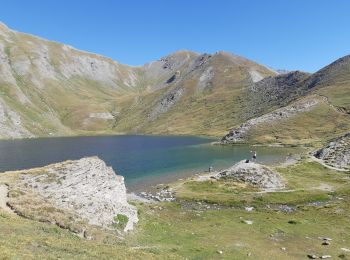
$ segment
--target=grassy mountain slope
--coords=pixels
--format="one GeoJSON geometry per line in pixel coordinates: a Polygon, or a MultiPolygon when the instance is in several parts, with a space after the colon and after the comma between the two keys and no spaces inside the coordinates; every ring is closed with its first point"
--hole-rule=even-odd
{"type": "MultiPolygon", "coordinates": [[[[271,142],[274,143],[288,143],[293,144],[300,143],[321,142],[349,132],[350,125],[350,56],[345,56],[325,67],[313,74],[301,74],[297,72],[286,74],[280,76],[267,78],[255,84],[253,88],[261,96],[259,106],[266,107],[267,103],[269,107],[274,108],[273,104],[277,102],[289,103],[289,106],[297,105],[304,100],[312,100],[318,103],[312,108],[288,117],[277,117],[271,121],[262,120],[257,117],[259,123],[245,130],[240,141],[245,141],[261,143],[271,142]],[[279,97],[280,92],[285,94],[279,97]]],[[[222,140],[232,139],[233,133],[241,128],[237,126],[222,140]]],[[[273,110],[269,113],[274,113],[281,110],[273,110]]]]}
{"type": "Polygon", "coordinates": [[[260,123],[250,127],[246,134],[245,141],[262,142],[303,143],[342,133],[349,129],[350,93],[350,56],[343,57],[313,74],[296,71],[278,75],[274,71],[247,59],[223,51],[212,54],[201,54],[185,50],[179,51],[139,67],[133,67],[121,64],[105,57],[77,50],[72,47],[14,31],[0,23],[0,138],[17,138],[21,137],[100,134],[142,133],[151,134],[174,134],[222,136],[232,127],[237,128],[244,123],[257,118],[260,123]],[[282,120],[263,122],[262,118],[275,113],[284,107],[296,105],[306,99],[320,100],[317,106],[282,120]],[[276,128],[271,128],[271,123],[276,124],[276,128]]]}
{"type": "Polygon", "coordinates": [[[242,122],[245,118],[244,111],[240,109],[239,97],[249,85],[267,76],[276,75],[274,71],[246,59],[224,52],[212,54],[200,54],[188,51],[179,51],[140,67],[132,67],[120,64],[105,57],[77,50],[69,46],[44,40],[34,36],[13,31],[1,23],[0,28],[0,101],[2,128],[0,128],[0,138],[15,137],[46,136],[85,134],[116,133],[189,134],[222,135],[225,129],[236,122],[242,122]]]}
{"type": "Polygon", "coordinates": [[[242,122],[245,111],[241,109],[240,97],[247,87],[255,80],[254,76],[259,75],[261,78],[275,73],[266,68],[243,58],[223,52],[219,52],[213,55],[204,54],[198,56],[183,72],[175,71],[174,75],[179,77],[168,83],[158,91],[137,96],[133,101],[131,106],[124,110],[122,114],[127,115],[118,122],[119,127],[124,126],[123,131],[132,132],[140,131],[145,133],[174,134],[205,134],[217,136],[221,134],[233,122],[242,122]]]}

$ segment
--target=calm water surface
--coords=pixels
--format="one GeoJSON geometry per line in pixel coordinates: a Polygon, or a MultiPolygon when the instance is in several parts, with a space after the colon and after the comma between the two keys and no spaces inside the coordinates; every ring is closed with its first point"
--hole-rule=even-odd
{"type": "Polygon", "coordinates": [[[77,159],[87,156],[99,156],[119,174],[124,176],[128,190],[134,190],[141,189],[148,185],[166,182],[193,174],[197,172],[204,171],[211,165],[216,169],[228,167],[240,160],[250,157],[250,150],[255,149],[258,154],[258,161],[265,163],[273,163],[283,160],[294,149],[275,147],[253,147],[239,145],[235,146],[214,146],[209,144],[214,140],[197,137],[157,136],[103,136],[101,137],[83,137],[49,138],[0,141],[0,171],[24,169],[41,166],[69,159],[77,159]]]}

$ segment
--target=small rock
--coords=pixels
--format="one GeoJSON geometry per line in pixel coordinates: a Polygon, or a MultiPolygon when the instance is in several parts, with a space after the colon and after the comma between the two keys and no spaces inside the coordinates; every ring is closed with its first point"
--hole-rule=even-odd
{"type": "Polygon", "coordinates": [[[312,255],[310,254],[306,256],[310,259],[317,259],[317,256],[316,255],[312,255]]]}
{"type": "Polygon", "coordinates": [[[286,248],[285,247],[281,247],[282,252],[283,251],[286,251],[286,248]]]}
{"type": "Polygon", "coordinates": [[[346,248],[342,248],[340,249],[346,252],[350,252],[350,249],[346,248]]]}
{"type": "Polygon", "coordinates": [[[248,252],[247,255],[249,257],[253,254],[250,252],[248,252]]]}
{"type": "Polygon", "coordinates": [[[249,212],[253,210],[255,208],[253,207],[245,207],[245,210],[249,212]]]}
{"type": "Polygon", "coordinates": [[[329,255],[324,255],[319,257],[321,258],[319,259],[324,259],[331,258],[331,256],[329,255]]]}
{"type": "Polygon", "coordinates": [[[223,251],[222,250],[218,250],[217,253],[219,254],[223,254],[223,251]]]}
{"type": "Polygon", "coordinates": [[[245,224],[252,225],[253,223],[253,221],[249,220],[245,220],[243,221],[245,224]]]}
{"type": "Polygon", "coordinates": [[[321,244],[324,245],[330,245],[330,242],[327,240],[326,240],[321,244]]]}

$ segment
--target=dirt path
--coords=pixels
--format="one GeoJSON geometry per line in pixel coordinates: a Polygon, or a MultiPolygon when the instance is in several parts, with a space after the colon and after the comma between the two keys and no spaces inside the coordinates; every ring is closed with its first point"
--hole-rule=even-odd
{"type": "Polygon", "coordinates": [[[12,209],[7,205],[8,197],[8,186],[4,184],[0,184],[0,209],[1,209],[9,213],[13,213],[12,209]]]}
{"type": "Polygon", "coordinates": [[[350,116],[350,114],[345,107],[342,107],[336,106],[332,104],[327,96],[319,94],[316,94],[319,96],[331,107],[338,112],[344,114],[348,116],[350,116]]]}
{"type": "Polygon", "coordinates": [[[345,172],[349,171],[347,169],[343,169],[331,166],[327,164],[321,159],[316,158],[316,157],[312,155],[308,158],[310,158],[310,160],[317,162],[329,169],[339,171],[345,172]]]}

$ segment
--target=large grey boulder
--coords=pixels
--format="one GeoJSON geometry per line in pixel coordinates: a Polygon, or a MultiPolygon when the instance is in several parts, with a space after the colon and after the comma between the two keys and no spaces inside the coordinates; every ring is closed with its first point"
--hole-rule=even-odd
{"type": "Polygon", "coordinates": [[[30,189],[50,203],[60,209],[69,211],[73,211],[83,220],[90,224],[104,227],[108,227],[114,223],[117,215],[121,214],[127,217],[127,222],[124,229],[126,231],[133,229],[134,224],[138,221],[137,213],[137,209],[127,202],[126,189],[123,176],[116,175],[111,167],[106,166],[105,162],[97,157],[89,157],[74,161],[70,161],[49,165],[39,169],[38,174],[23,174],[20,189],[30,189]]]}
{"type": "Polygon", "coordinates": [[[279,174],[273,171],[269,168],[263,165],[253,162],[246,163],[245,161],[241,161],[229,168],[218,173],[216,177],[220,179],[224,178],[225,179],[233,179],[242,182],[248,183],[254,186],[261,188],[270,190],[281,189],[285,187],[283,180],[279,174]]]}

